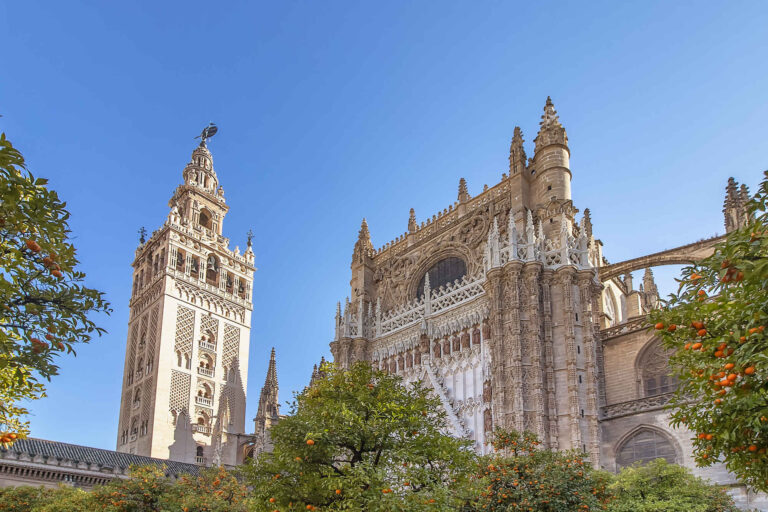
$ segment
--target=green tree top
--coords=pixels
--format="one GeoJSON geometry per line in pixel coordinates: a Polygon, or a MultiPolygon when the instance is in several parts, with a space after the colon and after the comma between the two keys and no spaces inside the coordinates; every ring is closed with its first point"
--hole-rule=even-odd
{"type": "Polygon", "coordinates": [[[697,463],[705,466],[721,460],[744,482],[758,490],[768,491],[768,335],[765,331],[768,321],[768,171],[750,205],[751,219],[747,225],[728,234],[726,240],[717,246],[713,255],[693,266],[684,268],[677,294],[672,295],[661,310],[655,311],[649,317],[666,346],[675,350],[670,362],[681,382],[672,403],[674,408],[672,425],[686,425],[694,434],[694,447],[697,463]]]}
{"type": "Polygon", "coordinates": [[[446,415],[438,399],[418,383],[404,386],[400,378],[374,369],[368,363],[358,362],[349,370],[336,369],[330,365],[323,368],[324,376],[297,396],[289,415],[271,429],[274,453],[262,454],[245,472],[248,483],[253,487],[258,510],[345,510],[390,511],[449,510],[458,506],[468,496],[463,491],[468,482],[475,456],[470,442],[446,435],[446,415]]]}
{"type": "Polygon", "coordinates": [[[26,433],[26,425],[18,420],[25,411],[14,403],[21,398],[39,398],[45,390],[39,378],[48,379],[57,373],[58,367],[54,362],[54,355],[74,352],[74,344],[89,342],[94,334],[102,334],[104,330],[96,326],[90,317],[94,313],[108,313],[112,311],[101,292],[83,286],[84,274],[76,270],[77,261],[74,246],[69,242],[68,211],[56,192],[46,188],[47,181],[33,176],[26,168],[23,156],[2,133],[0,137],[0,433],[0,443],[13,440],[8,437],[26,433]]]}

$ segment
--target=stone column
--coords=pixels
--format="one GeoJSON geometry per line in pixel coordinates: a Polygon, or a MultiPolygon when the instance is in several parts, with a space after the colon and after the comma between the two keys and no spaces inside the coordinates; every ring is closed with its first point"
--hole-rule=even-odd
{"type": "MultiPolygon", "coordinates": [[[[493,428],[505,426],[504,410],[506,390],[504,386],[505,382],[504,361],[503,326],[502,322],[503,316],[503,299],[502,295],[503,289],[502,274],[501,269],[495,268],[488,272],[484,286],[489,302],[489,313],[488,326],[491,334],[487,339],[491,358],[490,383],[485,394],[491,401],[491,409],[485,417],[485,424],[486,432],[490,431],[490,424],[493,428]]],[[[485,333],[483,333],[484,341],[486,341],[485,333]]]]}
{"type": "Polygon", "coordinates": [[[524,418],[525,416],[523,394],[522,339],[520,317],[520,282],[522,263],[518,261],[514,261],[507,264],[504,269],[505,273],[503,291],[503,343],[506,349],[504,362],[505,370],[505,385],[509,392],[505,399],[506,426],[522,432],[525,428],[524,418]]]}
{"type": "Polygon", "coordinates": [[[585,413],[589,435],[588,446],[588,452],[594,466],[599,465],[600,447],[598,416],[599,407],[598,398],[597,343],[599,344],[595,319],[598,315],[599,310],[594,310],[595,297],[599,297],[601,289],[595,282],[595,274],[593,270],[583,270],[578,272],[577,278],[581,301],[582,328],[585,356],[586,390],[586,399],[587,405],[585,413]]]}
{"type": "Polygon", "coordinates": [[[554,450],[559,450],[558,411],[555,386],[552,318],[552,301],[551,288],[553,280],[553,271],[544,269],[541,282],[543,327],[544,347],[544,369],[546,388],[548,421],[546,442],[543,438],[544,446],[554,450]]]}
{"type": "Polygon", "coordinates": [[[570,431],[570,444],[573,449],[581,449],[582,439],[580,425],[580,413],[577,368],[577,356],[575,335],[574,318],[573,290],[575,271],[574,267],[566,266],[559,268],[556,272],[561,289],[563,329],[566,360],[568,403],[568,411],[570,431]]]}
{"type": "Polygon", "coordinates": [[[532,381],[531,395],[525,397],[533,407],[533,428],[540,440],[545,443],[547,438],[546,431],[547,414],[545,410],[544,381],[544,368],[542,364],[541,318],[540,307],[540,275],[543,265],[538,262],[526,263],[523,269],[523,280],[525,284],[524,288],[526,292],[523,298],[523,305],[525,316],[523,327],[523,342],[526,346],[526,351],[530,356],[530,361],[523,361],[529,366],[528,373],[532,381]]]}

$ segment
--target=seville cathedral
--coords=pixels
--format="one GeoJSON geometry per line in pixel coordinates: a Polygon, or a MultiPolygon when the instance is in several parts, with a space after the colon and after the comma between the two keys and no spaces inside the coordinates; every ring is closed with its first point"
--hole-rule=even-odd
{"type": "MultiPolygon", "coordinates": [[[[614,471],[636,462],[661,458],[691,468],[696,474],[732,487],[738,502],[768,506],[763,496],[748,495],[722,465],[708,468],[695,467],[690,432],[671,428],[665,406],[676,386],[667,366],[668,354],[644,322],[646,313],[659,302],[651,266],[689,263],[711,254],[720,236],[622,262],[609,263],[586,208],[581,216],[572,201],[568,138],[551,100],[547,98],[531,158],[526,156],[522,131],[515,127],[509,154],[509,169],[500,182],[471,198],[464,179],[460,179],[457,201],[419,224],[412,208],[406,232],[377,249],[372,245],[368,225],[364,219],[352,254],[350,296],[336,307],[335,334],[330,346],[335,362],[344,368],[361,359],[408,381],[420,380],[433,389],[446,411],[452,434],[474,440],[477,452],[487,452],[486,437],[495,426],[533,431],[551,450],[580,449],[587,453],[595,466],[614,471]],[[646,269],[641,283],[634,285],[631,272],[646,269]]],[[[748,190],[729,179],[724,208],[726,232],[745,224],[748,190]]]]}

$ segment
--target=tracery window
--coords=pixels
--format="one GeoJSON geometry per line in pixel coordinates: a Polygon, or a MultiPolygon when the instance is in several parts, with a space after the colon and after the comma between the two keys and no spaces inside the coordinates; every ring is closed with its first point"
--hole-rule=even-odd
{"type": "Polygon", "coordinates": [[[621,447],[617,450],[616,463],[619,468],[629,466],[637,462],[644,464],[661,457],[670,463],[675,463],[677,457],[675,448],[669,438],[663,434],[655,430],[648,428],[641,428],[629,438],[622,443],[621,447]]]}
{"type": "Polygon", "coordinates": [[[642,384],[642,390],[643,396],[648,397],[672,392],[677,388],[677,378],[671,375],[668,363],[670,353],[661,344],[659,340],[654,340],[643,352],[638,363],[638,367],[642,384]]]}
{"type": "Polygon", "coordinates": [[[419,298],[424,295],[425,275],[429,274],[430,288],[434,290],[453,282],[458,279],[461,280],[466,274],[466,264],[462,259],[455,257],[450,257],[439,261],[429,269],[421,279],[418,286],[416,297],[419,298]]]}

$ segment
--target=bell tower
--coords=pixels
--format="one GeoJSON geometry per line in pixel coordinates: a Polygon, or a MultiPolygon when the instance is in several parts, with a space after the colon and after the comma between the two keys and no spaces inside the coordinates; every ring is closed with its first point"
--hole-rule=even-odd
{"type": "Polygon", "coordinates": [[[245,433],[245,406],[252,300],[252,284],[255,267],[250,233],[245,253],[229,249],[229,239],[223,236],[223,222],[228,209],[206,141],[217,131],[214,124],[204,130],[200,142],[183,171],[183,183],[176,188],[169,202],[170,212],[167,219],[147,240],[142,236],[133,261],[133,280],[117,444],[117,451],[204,465],[238,463],[242,457],[237,435],[245,433]]]}

